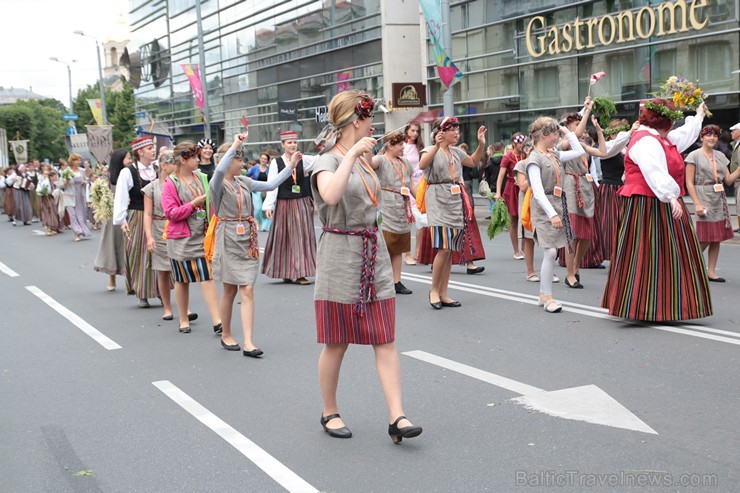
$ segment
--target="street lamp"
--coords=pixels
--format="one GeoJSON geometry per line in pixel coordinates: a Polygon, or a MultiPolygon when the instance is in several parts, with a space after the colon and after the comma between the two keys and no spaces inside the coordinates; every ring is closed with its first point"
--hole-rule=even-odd
{"type": "Polygon", "coordinates": [[[82,36],[89,37],[95,40],[97,52],[99,78],[100,100],[101,98],[102,113],[103,123],[106,124],[108,123],[105,97],[104,89],[104,85],[101,61],[100,49],[100,45],[98,41],[94,36],[85,33],[82,31],[78,30],[73,33],[82,36]]]}
{"type": "MultiPolygon", "coordinates": [[[[69,94],[69,113],[72,114],[74,113],[73,107],[72,90],[71,68],[69,64],[55,57],[48,58],[52,61],[58,62],[63,64],[67,66],[68,72],[69,94]]],[[[72,60],[71,63],[74,63],[78,60],[72,60]]]]}

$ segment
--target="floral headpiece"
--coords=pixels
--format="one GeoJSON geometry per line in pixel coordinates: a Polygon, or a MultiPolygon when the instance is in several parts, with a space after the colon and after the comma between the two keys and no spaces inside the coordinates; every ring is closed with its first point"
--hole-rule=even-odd
{"type": "Polygon", "coordinates": [[[405,141],[405,137],[404,134],[399,132],[399,133],[392,134],[388,140],[388,146],[394,146],[405,141]]]}
{"type": "Polygon", "coordinates": [[[183,151],[180,155],[181,158],[186,160],[191,158],[194,157],[200,157],[201,152],[201,148],[200,146],[196,144],[190,148],[183,151]]]}
{"type": "Polygon", "coordinates": [[[568,125],[574,122],[580,122],[582,119],[582,115],[578,113],[570,113],[565,115],[561,118],[561,119],[559,123],[562,125],[568,125]]]}
{"type": "Polygon", "coordinates": [[[459,120],[455,117],[451,117],[447,118],[444,118],[440,124],[437,130],[444,132],[451,129],[455,127],[459,127],[459,120]]]}
{"type": "Polygon", "coordinates": [[[685,117],[682,112],[677,110],[672,110],[666,106],[662,104],[656,103],[652,101],[649,101],[644,104],[645,108],[656,113],[661,116],[669,119],[673,121],[679,120],[685,117]]]}
{"type": "Polygon", "coordinates": [[[358,95],[360,99],[356,105],[353,113],[347,118],[340,122],[329,122],[321,131],[314,141],[317,146],[325,140],[325,146],[321,153],[325,153],[332,149],[341,133],[341,129],[347,126],[357,119],[363,119],[372,118],[374,115],[375,104],[371,96],[363,91],[360,91],[358,95]]]}
{"type": "Polygon", "coordinates": [[[356,105],[355,109],[355,113],[362,119],[372,118],[374,115],[375,104],[370,96],[366,94],[362,94],[360,99],[356,105]]]}
{"type": "Polygon", "coordinates": [[[718,137],[721,135],[721,130],[719,126],[711,124],[712,125],[707,125],[703,127],[700,133],[700,137],[704,137],[707,135],[714,135],[718,137]]]}
{"type": "Polygon", "coordinates": [[[623,125],[616,126],[614,127],[610,127],[604,130],[604,135],[607,136],[627,131],[631,128],[631,125],[627,124],[623,124],[623,125]]]}

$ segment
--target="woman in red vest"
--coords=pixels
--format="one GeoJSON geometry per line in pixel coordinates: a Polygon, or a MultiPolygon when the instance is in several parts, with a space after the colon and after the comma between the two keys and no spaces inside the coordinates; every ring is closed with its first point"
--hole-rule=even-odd
{"type": "Polygon", "coordinates": [[[685,190],[685,165],[680,153],[696,141],[701,128],[706,108],[702,103],[694,117],[687,117],[683,126],[671,132],[674,121],[684,117],[671,102],[661,99],[652,99],[641,108],[639,120],[641,125],[632,137],[624,160],[625,180],[618,194],[625,198],[620,211],[615,254],[611,264],[602,303],[611,315],[628,319],[648,321],[668,321],[701,318],[713,315],[705,264],[689,213],[682,200],[685,190]]]}

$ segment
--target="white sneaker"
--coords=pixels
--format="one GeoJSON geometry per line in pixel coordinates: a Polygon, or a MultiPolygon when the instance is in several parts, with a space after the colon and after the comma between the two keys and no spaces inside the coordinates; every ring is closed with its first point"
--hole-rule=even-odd
{"type": "Polygon", "coordinates": [[[555,283],[559,283],[560,281],[560,280],[557,276],[553,274],[553,277],[552,282],[555,283]]]}

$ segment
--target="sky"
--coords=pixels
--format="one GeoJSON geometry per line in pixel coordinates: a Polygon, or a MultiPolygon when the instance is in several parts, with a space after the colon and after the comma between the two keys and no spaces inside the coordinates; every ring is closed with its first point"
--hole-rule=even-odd
{"type": "MultiPolygon", "coordinates": [[[[52,56],[66,62],[77,61],[71,64],[72,80],[72,97],[76,97],[77,91],[98,80],[98,69],[95,42],[92,38],[75,35],[74,31],[79,30],[96,37],[101,43],[112,36],[116,38],[127,35],[128,11],[128,0],[0,0],[4,18],[0,32],[0,86],[30,89],[39,94],[58,99],[67,106],[69,105],[69,89],[67,68],[63,64],[49,60],[52,56]]],[[[101,46],[101,61],[105,67],[105,61],[101,46]]]]}

